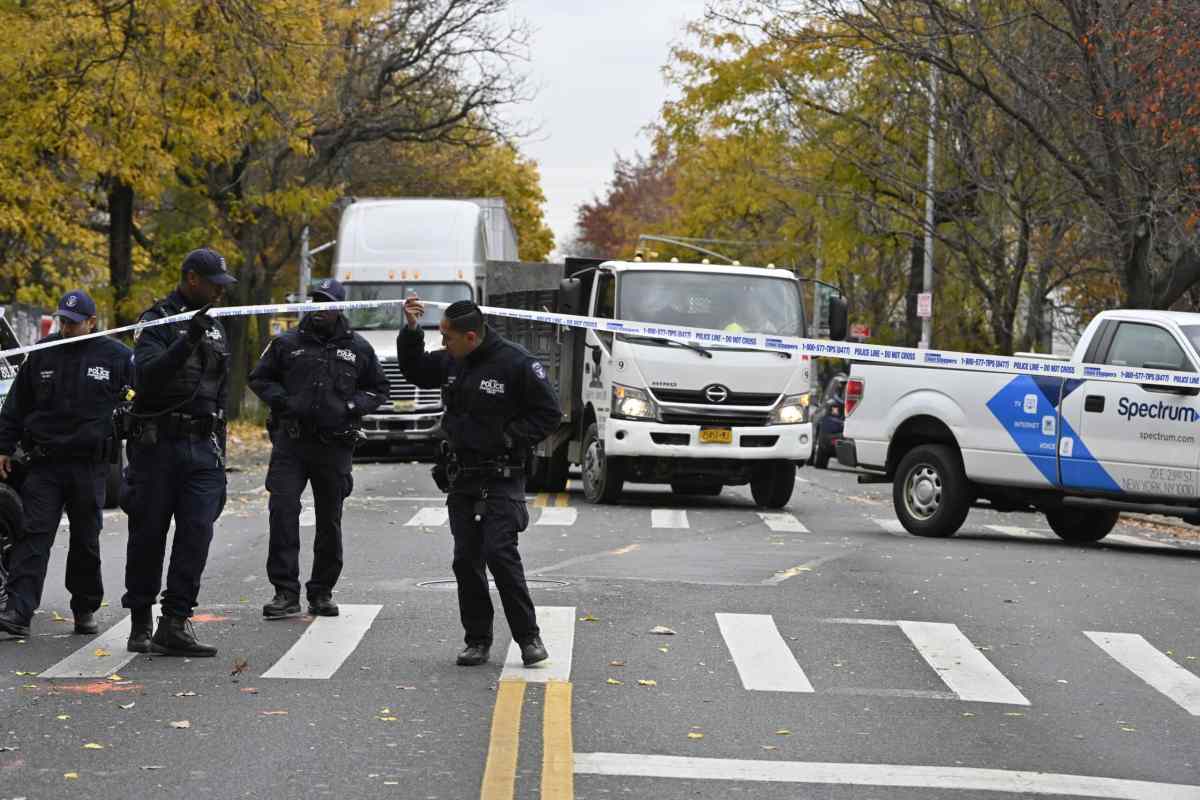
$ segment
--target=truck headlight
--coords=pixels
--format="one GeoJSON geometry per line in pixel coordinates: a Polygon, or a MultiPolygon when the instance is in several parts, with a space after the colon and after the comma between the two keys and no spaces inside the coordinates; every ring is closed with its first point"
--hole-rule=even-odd
{"type": "Polygon", "coordinates": [[[642,419],[659,420],[659,409],[648,393],[643,390],[613,383],[612,390],[611,417],[629,419],[642,419]]]}
{"type": "Polygon", "coordinates": [[[797,394],[785,396],[780,404],[770,412],[768,424],[797,424],[809,422],[810,398],[810,393],[797,394]]]}

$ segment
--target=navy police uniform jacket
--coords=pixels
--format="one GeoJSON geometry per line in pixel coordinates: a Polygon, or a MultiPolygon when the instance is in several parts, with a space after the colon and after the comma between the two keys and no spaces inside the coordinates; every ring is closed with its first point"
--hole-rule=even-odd
{"type": "MultiPolygon", "coordinates": [[[[130,349],[113,338],[104,336],[29,353],[19,370],[0,411],[0,454],[11,455],[22,440],[85,459],[102,460],[105,444],[113,435],[113,411],[122,400],[124,390],[133,384],[133,363],[130,349]]],[[[58,340],[62,336],[54,334],[42,341],[58,340]]]]}
{"type": "Polygon", "coordinates": [[[389,383],[370,344],[360,335],[352,331],[345,316],[339,315],[331,332],[325,335],[316,327],[312,316],[307,316],[296,329],[284,333],[272,340],[249,377],[249,387],[269,406],[274,408],[282,401],[286,403],[286,415],[295,419],[306,429],[316,432],[340,432],[357,423],[362,415],[372,412],[389,398],[389,383]]]}
{"type": "MultiPolygon", "coordinates": [[[[204,416],[223,413],[228,395],[229,342],[224,328],[219,319],[214,319],[211,327],[194,347],[186,335],[188,322],[186,318],[176,323],[144,328],[135,334],[134,360],[136,371],[136,386],[135,409],[141,413],[171,411],[196,416],[204,416]]],[[[177,290],[142,314],[138,321],[148,321],[198,309],[189,308],[183,295],[177,290]]]]}
{"type": "Polygon", "coordinates": [[[513,452],[522,454],[559,426],[561,411],[555,391],[548,381],[545,367],[521,347],[503,338],[488,326],[482,343],[462,361],[457,361],[444,350],[425,353],[423,331],[403,328],[397,339],[399,365],[407,380],[422,388],[442,387],[445,409],[442,424],[451,446],[467,465],[474,461],[492,460],[513,452]]]}

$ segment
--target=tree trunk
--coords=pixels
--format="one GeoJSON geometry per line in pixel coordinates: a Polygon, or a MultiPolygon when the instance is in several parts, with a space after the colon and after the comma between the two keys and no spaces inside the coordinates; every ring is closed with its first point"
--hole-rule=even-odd
{"type": "MultiPolygon", "coordinates": [[[[247,385],[248,372],[252,367],[249,349],[248,334],[252,318],[244,316],[227,318],[227,331],[230,341],[230,370],[228,399],[226,414],[229,419],[237,419],[241,416],[242,404],[247,385]]],[[[234,286],[229,305],[250,305],[258,279],[257,252],[252,241],[239,242],[239,249],[243,259],[241,278],[234,286]]]]}
{"type": "Polygon", "coordinates": [[[113,290],[114,328],[135,322],[135,314],[128,309],[127,304],[132,283],[132,253],[134,192],[132,187],[119,179],[111,178],[107,197],[110,222],[108,240],[110,280],[113,290]]]}

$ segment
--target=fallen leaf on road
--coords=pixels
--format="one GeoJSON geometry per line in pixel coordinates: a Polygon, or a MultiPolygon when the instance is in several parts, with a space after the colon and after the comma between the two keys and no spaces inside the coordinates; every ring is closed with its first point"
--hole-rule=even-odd
{"type": "Polygon", "coordinates": [[[637,684],[643,686],[656,686],[657,684],[656,680],[650,679],[638,679],[637,684]]]}
{"type": "Polygon", "coordinates": [[[623,685],[622,681],[612,678],[608,678],[606,682],[610,685],[623,685]]]}
{"type": "Polygon", "coordinates": [[[52,614],[52,621],[57,622],[66,622],[69,621],[58,612],[54,611],[52,614]]]}
{"type": "Polygon", "coordinates": [[[579,621],[591,622],[595,622],[599,621],[597,618],[590,614],[587,614],[579,618],[579,621]]]}
{"type": "Polygon", "coordinates": [[[670,628],[661,625],[657,625],[650,630],[649,633],[657,635],[676,635],[676,631],[670,628]]]}
{"type": "Polygon", "coordinates": [[[1120,730],[1124,732],[1136,732],[1136,728],[1131,726],[1120,726],[1120,730]]]}
{"type": "Polygon", "coordinates": [[[394,716],[379,716],[376,718],[380,721],[392,722],[393,721],[398,721],[398,718],[394,716]]]}
{"type": "Polygon", "coordinates": [[[83,745],[83,749],[96,750],[100,750],[104,749],[104,745],[94,742],[83,745]]]}
{"type": "Polygon", "coordinates": [[[56,716],[56,719],[61,721],[65,721],[70,719],[70,715],[64,714],[56,716]]]}
{"type": "Polygon", "coordinates": [[[165,768],[161,765],[141,765],[140,769],[149,771],[150,770],[159,770],[165,768]]]}
{"type": "Polygon", "coordinates": [[[0,752],[16,752],[19,748],[15,746],[0,746],[0,752]]]}
{"type": "Polygon", "coordinates": [[[773,751],[774,750],[778,750],[778,747],[773,745],[765,745],[761,746],[763,750],[773,751]]]}
{"type": "Polygon", "coordinates": [[[401,690],[408,691],[416,690],[418,688],[415,686],[407,686],[401,685],[403,686],[397,686],[396,688],[401,690]]]}
{"type": "Polygon", "coordinates": [[[791,731],[787,729],[780,729],[775,732],[778,735],[788,736],[793,735],[791,731]]]}
{"type": "Polygon", "coordinates": [[[126,710],[130,709],[134,707],[136,703],[135,702],[131,702],[127,704],[119,704],[119,708],[126,710]]]}
{"type": "Polygon", "coordinates": [[[1005,712],[1005,716],[1014,717],[1023,717],[1026,715],[1022,712],[1005,712]]]}
{"type": "Polygon", "coordinates": [[[14,675],[21,676],[35,676],[39,673],[31,671],[16,671],[14,675]]]}
{"type": "Polygon", "coordinates": [[[243,658],[235,658],[230,675],[233,676],[238,675],[247,669],[249,665],[247,660],[243,658]]]}
{"type": "Polygon", "coordinates": [[[187,691],[173,693],[175,697],[193,697],[198,695],[193,691],[187,691]]]}
{"type": "Polygon", "coordinates": [[[285,710],[270,710],[260,712],[261,715],[266,716],[283,716],[288,715],[289,712],[285,710]]]}
{"type": "Polygon", "coordinates": [[[109,676],[108,676],[107,680],[114,682],[122,681],[125,679],[118,674],[115,673],[109,676]]]}
{"type": "Polygon", "coordinates": [[[94,652],[94,655],[99,658],[102,658],[111,656],[111,653],[101,648],[97,648],[94,652]]]}
{"type": "Polygon", "coordinates": [[[257,688],[251,687],[244,687],[239,690],[243,693],[252,694],[257,694],[258,692],[257,688]]]}
{"type": "Polygon", "coordinates": [[[964,712],[963,711],[962,716],[966,718],[971,718],[976,716],[976,714],[971,712],[964,712]]]}
{"type": "Polygon", "coordinates": [[[76,772],[68,772],[63,775],[64,779],[69,780],[76,780],[79,778],[79,774],[76,772]]]}
{"type": "Polygon", "coordinates": [[[657,649],[663,653],[667,653],[669,652],[669,648],[664,646],[657,649]]]}
{"type": "Polygon", "coordinates": [[[173,721],[170,723],[170,727],[176,729],[190,729],[192,726],[190,721],[186,720],[180,721],[173,721]]]}
{"type": "Polygon", "coordinates": [[[687,735],[689,739],[698,740],[704,738],[704,734],[697,732],[689,732],[687,735]]]}
{"type": "Polygon", "coordinates": [[[625,661],[621,660],[613,660],[609,662],[609,666],[617,667],[621,667],[625,666],[625,661]]]}

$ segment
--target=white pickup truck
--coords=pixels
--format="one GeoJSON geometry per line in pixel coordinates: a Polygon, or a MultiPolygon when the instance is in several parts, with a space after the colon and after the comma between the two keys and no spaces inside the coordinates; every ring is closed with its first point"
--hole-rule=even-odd
{"type": "Polygon", "coordinates": [[[892,482],[894,510],[903,526],[916,536],[951,537],[960,527],[973,504],[983,501],[998,510],[1036,509],[1044,512],[1053,531],[1067,542],[1093,542],[1107,535],[1123,510],[1183,517],[1188,523],[1200,523],[1200,387],[1126,383],[1103,379],[1128,369],[1200,372],[1200,314],[1130,310],[1103,312],[1091,321],[1071,357],[1072,362],[1104,366],[1084,371],[1093,380],[912,366],[854,365],[846,388],[844,437],[836,453],[842,465],[862,469],[861,482],[892,482]]]}

